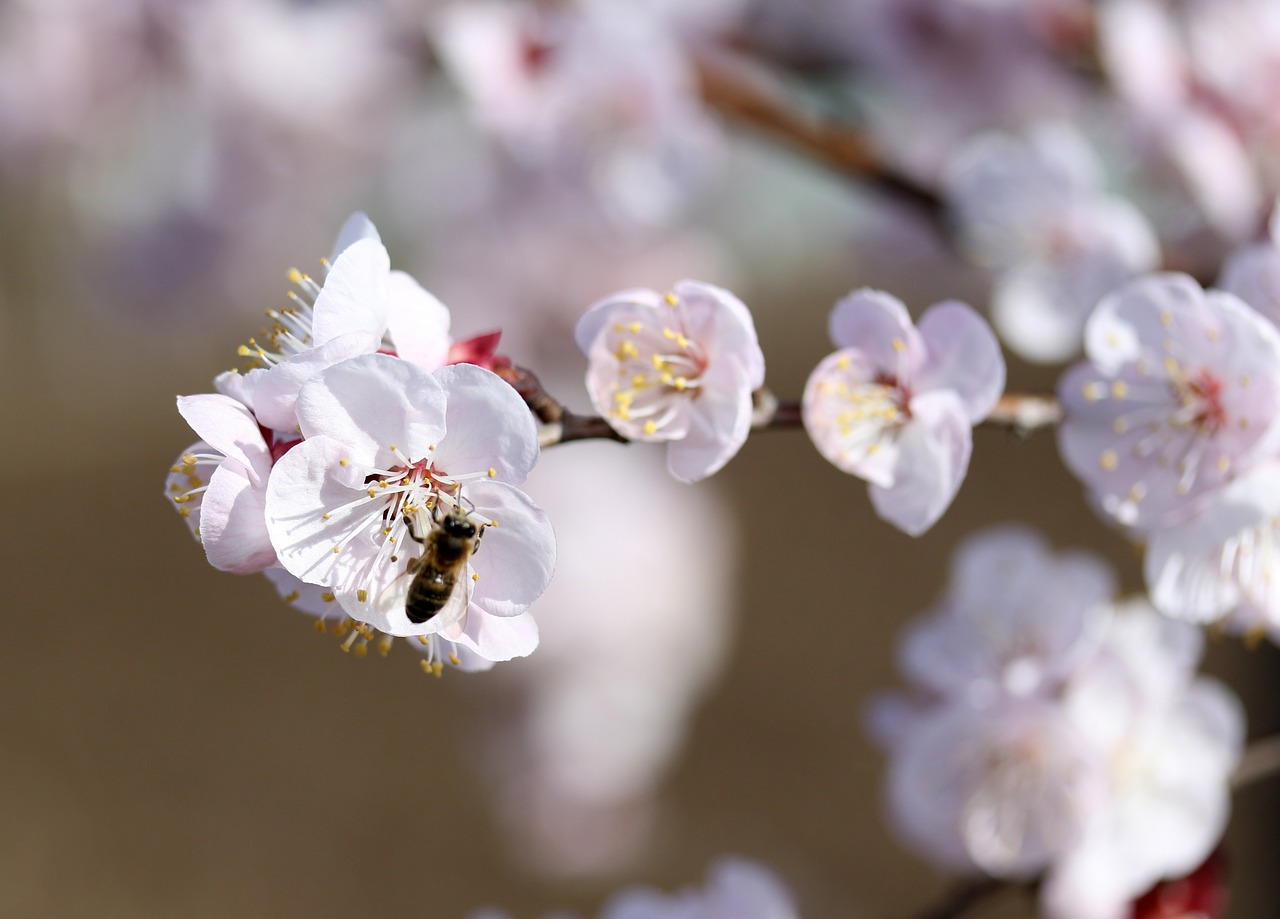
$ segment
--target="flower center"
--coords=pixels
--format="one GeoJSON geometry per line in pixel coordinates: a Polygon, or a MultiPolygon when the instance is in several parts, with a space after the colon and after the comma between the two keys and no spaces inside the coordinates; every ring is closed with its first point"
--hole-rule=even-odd
{"type": "MultiPolygon", "coordinates": [[[[872,454],[895,435],[898,429],[911,419],[910,404],[911,392],[895,375],[881,373],[869,380],[839,379],[829,384],[825,391],[833,397],[834,420],[845,449],[851,453],[872,454]]],[[[846,356],[836,363],[839,370],[847,370],[852,363],[846,356]]]]}
{"type": "Polygon", "coordinates": [[[682,406],[699,395],[702,375],[706,370],[708,362],[705,352],[699,343],[689,338],[680,330],[678,322],[669,324],[636,320],[628,323],[615,323],[607,333],[606,342],[618,362],[617,377],[611,387],[612,408],[610,414],[620,421],[640,424],[646,435],[658,435],[678,414],[682,406]]]}

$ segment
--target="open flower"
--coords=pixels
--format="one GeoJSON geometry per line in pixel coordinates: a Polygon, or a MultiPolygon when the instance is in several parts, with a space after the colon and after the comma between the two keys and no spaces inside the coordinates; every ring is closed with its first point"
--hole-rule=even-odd
{"type": "Polygon", "coordinates": [[[219,569],[239,573],[259,572],[275,563],[275,553],[267,534],[264,518],[265,491],[272,466],[272,453],[254,416],[238,401],[220,394],[203,394],[178,398],[178,411],[202,439],[183,453],[171,469],[165,488],[204,546],[210,564],[219,569]]]}
{"type": "Polygon", "coordinates": [[[589,361],[586,384],[596,409],[614,429],[632,440],[668,443],[668,467],[673,477],[691,483],[715,473],[738,452],[750,431],[753,391],[764,383],[764,361],[750,314],[744,304],[728,291],[698,281],[683,280],[665,295],[646,289],[625,290],[597,302],[578,321],[574,339],[589,361]]]}
{"type": "Polygon", "coordinates": [[[393,636],[439,635],[493,661],[529,654],[537,644],[537,627],[525,612],[546,587],[554,564],[554,540],[547,517],[518,489],[538,459],[537,431],[526,407],[514,391],[491,372],[465,364],[443,368],[434,375],[413,364],[387,355],[353,357],[320,373],[303,387],[297,401],[298,422],[305,439],[277,462],[267,489],[267,526],[284,568],[303,581],[328,587],[347,615],[393,636]],[[422,622],[411,621],[405,603],[424,537],[454,508],[481,534],[483,545],[467,559],[444,609],[422,622]]]}
{"type": "Polygon", "coordinates": [[[838,303],[830,318],[830,336],[841,349],[823,360],[810,376],[804,393],[803,416],[807,431],[821,453],[838,468],[871,482],[871,499],[879,515],[911,535],[919,535],[931,527],[951,503],[967,471],[972,443],[971,427],[988,415],[1004,388],[1005,367],[998,344],[988,325],[970,307],[958,302],[939,303],[925,313],[917,330],[901,300],[883,292],[862,288],[838,303]]]}
{"type": "Polygon", "coordinates": [[[273,324],[262,340],[252,339],[240,349],[240,355],[262,364],[237,379],[238,373],[223,374],[216,383],[220,390],[244,401],[266,428],[293,433],[297,426],[294,404],[302,384],[324,369],[349,357],[386,350],[431,371],[446,364],[450,351],[448,309],[404,272],[391,270],[388,255],[373,224],[363,213],[356,213],[344,224],[319,282],[294,268],[288,274],[297,289],[290,292],[291,307],[267,312],[273,324]]]}
{"type": "Polygon", "coordinates": [[[1187,519],[1199,501],[1273,451],[1280,428],[1280,334],[1272,324],[1232,294],[1203,290],[1192,278],[1178,274],[1158,274],[1137,279],[1102,300],[1086,326],[1087,361],[1066,372],[1058,391],[1067,414],[1058,432],[1064,462],[1092,491],[1103,511],[1124,525],[1146,530],[1187,519]]]}

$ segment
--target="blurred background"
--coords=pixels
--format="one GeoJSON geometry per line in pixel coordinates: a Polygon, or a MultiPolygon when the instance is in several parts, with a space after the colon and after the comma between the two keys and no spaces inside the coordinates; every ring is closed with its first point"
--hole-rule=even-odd
{"type": "MultiPolygon", "coordinates": [[[[1132,177],[1151,177],[1174,115],[1152,116],[1114,61],[1127,33],[1104,29],[1095,5],[1071,0],[843,0],[451,5],[402,0],[0,0],[0,413],[6,639],[0,652],[0,916],[462,916],[488,905],[525,919],[561,907],[590,916],[619,885],[690,885],[723,853],[764,861],[795,891],[806,916],[913,916],[949,886],[892,838],[880,806],[884,759],[862,730],[862,707],[875,691],[898,685],[893,656],[904,625],[941,592],[952,548],[979,526],[1015,519],[1040,528],[1057,547],[1087,547],[1109,558],[1133,591],[1142,587],[1139,555],[1091,512],[1058,458],[1054,435],[977,431],[971,473],[949,514],[920,540],[875,518],[862,483],[828,466],[799,431],[760,432],[714,480],[684,487],[666,477],[660,449],[588,443],[548,449],[528,489],[556,522],[561,562],[553,588],[535,607],[544,643],[534,656],[482,674],[425,678],[406,647],[359,660],[280,602],[266,579],[215,572],[161,493],[166,469],[194,438],[174,410],[174,395],[204,392],[284,296],[288,267],[313,270],[351,210],[367,210],[399,266],[450,305],[455,339],[501,327],[502,348],[571,406],[587,408],[572,323],[593,300],[626,286],[666,287],[683,276],[729,286],[753,309],[774,393],[794,398],[829,347],[825,318],[837,298],[863,284],[894,291],[915,312],[948,297],[987,307],[1002,276],[981,258],[962,258],[930,208],[851,176],[718,110],[705,94],[706,60],[726,61],[799,111],[866,131],[892,170],[922,188],[945,187],[948,156],[974,133],[1022,130],[1049,116],[1090,129],[1109,183],[1145,205],[1166,259],[1211,273],[1225,251],[1258,235],[1274,191],[1270,136],[1243,134],[1233,113],[1196,136],[1237,141],[1207,166],[1189,157],[1155,196],[1132,177]],[[1228,160],[1240,165],[1231,194],[1195,180],[1228,160]]],[[[1280,790],[1274,780],[1241,792],[1226,843],[1236,919],[1280,914],[1273,864],[1280,790]]],[[[1225,637],[1212,643],[1207,668],[1245,697],[1251,737],[1280,731],[1280,653],[1225,637]]],[[[1010,357],[1010,390],[1050,392],[1060,368],[1010,357]]],[[[1027,901],[1011,890],[980,915],[1027,915],[1027,901]]]]}

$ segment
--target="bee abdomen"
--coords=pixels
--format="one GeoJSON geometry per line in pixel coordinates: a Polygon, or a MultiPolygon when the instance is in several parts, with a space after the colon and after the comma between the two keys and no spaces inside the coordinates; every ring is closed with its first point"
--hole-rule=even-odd
{"type": "Polygon", "coordinates": [[[427,621],[439,612],[449,600],[456,580],[452,573],[436,571],[422,571],[415,577],[410,585],[405,604],[407,618],[413,623],[419,624],[427,621]]]}

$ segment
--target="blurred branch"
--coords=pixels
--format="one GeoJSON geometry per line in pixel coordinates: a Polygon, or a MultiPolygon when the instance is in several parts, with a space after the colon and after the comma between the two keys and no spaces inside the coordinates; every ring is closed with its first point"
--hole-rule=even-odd
{"type": "Polygon", "coordinates": [[[944,222],[944,205],[937,193],[887,165],[863,133],[833,120],[826,115],[802,104],[768,71],[745,55],[723,48],[703,48],[692,52],[691,58],[696,69],[704,102],[729,120],[748,125],[779,138],[832,167],[900,199],[907,199],[941,226],[944,222]]]}
{"type": "Polygon", "coordinates": [[[941,901],[919,913],[913,915],[912,919],[957,919],[992,895],[1008,886],[1008,882],[988,877],[966,882],[954,888],[952,892],[941,901]]]}
{"type": "Polygon", "coordinates": [[[1280,735],[1275,735],[1254,742],[1248,745],[1231,779],[1232,789],[1237,790],[1280,772],[1280,735]]]}
{"type": "MultiPolygon", "coordinates": [[[[542,426],[538,437],[542,447],[589,439],[605,439],[628,444],[630,439],[612,428],[603,417],[572,412],[545,390],[535,374],[524,368],[509,364],[495,367],[495,372],[513,386],[542,426]]],[[[1056,424],[1061,419],[1061,409],[1052,397],[1018,394],[1005,394],[982,424],[989,427],[1005,428],[1021,434],[1056,424]]],[[[752,430],[794,429],[804,427],[800,400],[780,400],[765,388],[753,393],[752,430]]]]}

